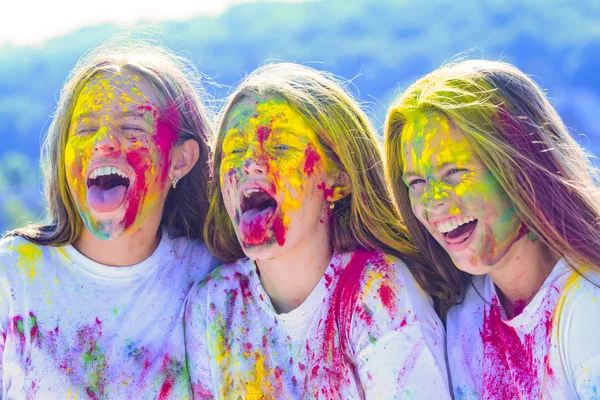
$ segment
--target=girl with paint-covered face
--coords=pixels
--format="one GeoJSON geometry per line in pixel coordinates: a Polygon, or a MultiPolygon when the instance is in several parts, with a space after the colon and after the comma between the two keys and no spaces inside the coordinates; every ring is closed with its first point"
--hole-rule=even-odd
{"type": "Polygon", "coordinates": [[[455,399],[481,399],[596,398],[600,387],[600,214],[600,191],[595,180],[597,173],[580,147],[570,136],[562,121],[539,87],[518,69],[506,63],[476,60],[449,64],[423,77],[406,90],[390,107],[385,126],[387,169],[398,206],[416,245],[459,290],[446,302],[457,303],[446,316],[448,363],[455,399]]]}
{"type": "Polygon", "coordinates": [[[417,284],[436,294],[446,289],[441,279],[423,280],[428,273],[410,241],[393,205],[384,177],[381,155],[372,126],[355,101],[330,75],[300,65],[284,63],[263,66],[246,78],[228,100],[220,118],[213,164],[214,183],[205,230],[209,246],[221,260],[234,261],[214,271],[191,292],[186,311],[186,347],[194,395],[198,398],[399,398],[408,393],[414,398],[449,398],[444,352],[444,331],[429,295],[417,284]]]}
{"type": "Polygon", "coordinates": [[[125,39],[101,46],[78,63],[62,91],[56,112],[48,132],[43,157],[49,222],[42,225],[33,225],[11,232],[0,243],[0,279],[3,283],[0,299],[2,398],[183,398],[190,395],[183,337],[183,306],[187,291],[215,266],[216,261],[199,239],[208,207],[206,192],[208,148],[205,141],[211,130],[205,110],[196,93],[196,72],[184,60],[157,46],[125,39]]]}

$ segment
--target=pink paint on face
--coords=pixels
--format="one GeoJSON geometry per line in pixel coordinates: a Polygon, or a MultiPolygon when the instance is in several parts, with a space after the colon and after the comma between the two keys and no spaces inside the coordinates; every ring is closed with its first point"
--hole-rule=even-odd
{"type": "Polygon", "coordinates": [[[78,97],[74,110],[65,151],[65,164],[69,188],[86,227],[96,236],[103,239],[116,238],[125,233],[132,233],[140,229],[150,217],[161,218],[155,213],[161,213],[168,190],[168,175],[170,164],[170,153],[177,140],[178,111],[172,106],[161,112],[153,88],[136,74],[124,71],[116,74],[101,73],[92,78],[84,87],[78,97]]]}
{"type": "Polygon", "coordinates": [[[299,112],[280,96],[267,96],[251,95],[238,103],[230,110],[222,146],[222,158],[220,168],[220,182],[223,199],[244,252],[253,259],[271,259],[303,241],[320,229],[323,224],[318,221],[327,220],[327,199],[324,193],[333,193],[330,187],[328,175],[335,167],[328,161],[315,133],[299,112]],[[323,187],[322,193],[316,186],[323,187]]]}

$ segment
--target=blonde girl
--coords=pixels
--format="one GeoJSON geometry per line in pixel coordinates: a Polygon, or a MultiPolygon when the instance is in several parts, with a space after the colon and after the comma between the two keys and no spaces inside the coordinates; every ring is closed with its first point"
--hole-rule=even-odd
{"type": "Polygon", "coordinates": [[[183,304],[188,290],[213,268],[216,261],[199,239],[208,207],[206,193],[208,148],[205,141],[210,132],[207,114],[196,92],[196,73],[186,62],[160,47],[142,43],[122,43],[102,45],[80,61],[70,75],[62,91],[44,146],[43,161],[49,222],[14,230],[0,242],[0,366],[3,398],[183,398],[190,395],[183,340],[183,304]]]}
{"type": "Polygon", "coordinates": [[[440,269],[454,276],[453,281],[464,283],[450,300],[457,302],[447,315],[447,344],[449,369],[455,399],[480,399],[597,398],[600,387],[600,306],[599,298],[600,240],[600,192],[594,180],[595,172],[583,151],[571,137],[559,116],[536,83],[512,65],[484,60],[472,60],[449,64],[423,77],[407,89],[389,109],[385,129],[385,138],[388,173],[400,211],[417,246],[440,269]]]}
{"type": "Polygon", "coordinates": [[[304,66],[284,63],[262,66],[243,81],[228,100],[221,117],[217,135],[213,167],[214,187],[205,231],[210,237],[208,244],[218,257],[231,263],[220,267],[192,291],[186,311],[186,346],[194,394],[198,398],[299,398],[322,399],[381,398],[449,398],[444,357],[444,330],[434,310],[431,298],[418,284],[433,294],[446,290],[441,279],[422,279],[429,273],[407,236],[385,183],[381,154],[371,124],[354,99],[329,75],[304,66]]]}

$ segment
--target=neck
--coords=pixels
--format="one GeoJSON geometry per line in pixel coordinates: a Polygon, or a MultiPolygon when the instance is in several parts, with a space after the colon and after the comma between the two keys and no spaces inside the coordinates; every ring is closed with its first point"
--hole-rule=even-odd
{"type": "Polygon", "coordinates": [[[160,241],[160,229],[140,229],[135,232],[116,239],[103,240],[96,237],[85,226],[81,233],[73,245],[78,251],[88,258],[94,261],[105,265],[114,266],[129,266],[137,264],[146,259],[156,250],[160,241]]]}
{"type": "Polygon", "coordinates": [[[278,257],[268,260],[256,260],[262,285],[269,296],[277,313],[286,313],[298,307],[306,300],[323,276],[332,256],[332,250],[329,244],[329,225],[320,223],[316,232],[293,249],[278,257]]]}
{"type": "Polygon", "coordinates": [[[558,259],[546,245],[539,240],[532,241],[525,235],[514,244],[510,250],[495,267],[493,271],[488,274],[497,288],[498,296],[508,318],[518,315],[537,293],[552,270],[558,259]]]}

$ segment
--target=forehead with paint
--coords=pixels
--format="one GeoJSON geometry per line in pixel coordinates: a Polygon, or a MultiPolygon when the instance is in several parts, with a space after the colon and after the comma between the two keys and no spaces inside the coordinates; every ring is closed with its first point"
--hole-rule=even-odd
{"type": "Polygon", "coordinates": [[[244,247],[248,244],[254,245],[274,240],[281,246],[286,242],[290,228],[295,214],[321,216],[320,206],[325,200],[327,173],[335,168],[326,156],[313,129],[307,123],[299,111],[280,96],[268,95],[249,95],[232,108],[226,126],[226,131],[222,146],[223,157],[220,168],[221,187],[226,206],[244,247]]]}
{"type": "Polygon", "coordinates": [[[136,73],[123,70],[115,73],[100,73],[91,78],[81,91],[74,107],[65,150],[65,163],[68,185],[85,225],[95,236],[106,239],[119,237],[123,232],[137,230],[164,199],[169,163],[169,153],[177,139],[177,134],[167,123],[160,110],[154,89],[136,73]]]}
{"type": "Polygon", "coordinates": [[[464,134],[445,118],[434,113],[411,119],[406,125],[402,133],[402,152],[404,160],[404,180],[409,189],[409,195],[413,211],[416,217],[449,254],[460,269],[473,274],[490,272],[479,267],[495,265],[503,257],[518,238],[521,224],[510,198],[496,178],[481,160],[464,134]]]}
{"type": "Polygon", "coordinates": [[[469,162],[474,154],[473,148],[465,136],[456,131],[445,117],[436,112],[427,112],[409,119],[406,123],[402,132],[401,148],[403,159],[403,175],[405,179],[410,175],[427,176],[432,176],[449,164],[459,164],[469,162]]]}

